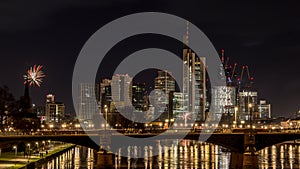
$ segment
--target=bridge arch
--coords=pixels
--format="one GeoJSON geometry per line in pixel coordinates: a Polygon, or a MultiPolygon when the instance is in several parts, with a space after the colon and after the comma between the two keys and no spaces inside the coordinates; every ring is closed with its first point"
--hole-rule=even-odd
{"type": "Polygon", "coordinates": [[[300,133],[262,133],[260,134],[256,134],[255,137],[255,146],[257,151],[261,150],[267,147],[288,141],[292,141],[300,139],[300,133]]]}

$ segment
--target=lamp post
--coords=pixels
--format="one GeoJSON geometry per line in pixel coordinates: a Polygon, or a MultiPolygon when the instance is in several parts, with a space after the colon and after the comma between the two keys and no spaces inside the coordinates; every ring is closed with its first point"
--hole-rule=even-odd
{"type": "Polygon", "coordinates": [[[234,107],[235,115],[235,125],[237,125],[237,115],[238,107],[236,106],[234,107]]]}
{"type": "Polygon", "coordinates": [[[252,105],[250,102],[248,105],[249,113],[250,111],[249,115],[250,114],[249,120],[250,124],[250,128],[251,130],[249,131],[252,131],[252,105]]]}
{"type": "Polygon", "coordinates": [[[252,110],[253,106],[250,102],[248,105],[248,108],[250,112],[249,115],[250,113],[250,119],[249,117],[250,123],[250,132],[249,136],[248,147],[245,149],[249,149],[247,150],[250,151],[252,157],[253,155],[254,157],[256,149],[255,148],[255,138],[253,130],[253,126],[252,115],[252,110]]]}
{"type": "Polygon", "coordinates": [[[66,126],[66,124],[62,124],[62,129],[65,130],[66,126]]]}
{"type": "Polygon", "coordinates": [[[168,128],[169,128],[169,119],[165,119],[165,125],[164,126],[168,128]]]}
{"type": "Polygon", "coordinates": [[[54,126],[55,125],[51,124],[49,125],[51,132],[52,130],[54,126]]]}
{"type": "Polygon", "coordinates": [[[174,118],[172,118],[171,120],[170,118],[169,125],[169,126],[174,123],[174,118]]]}
{"type": "MultiPolygon", "coordinates": [[[[253,143],[254,139],[253,130],[253,126],[252,122],[253,124],[252,119],[252,104],[250,103],[249,102],[248,106],[250,113],[250,119],[249,117],[250,123],[250,138],[249,139],[252,144],[255,144],[253,143]]],[[[251,150],[251,154],[253,154],[253,150],[251,150]]]]}
{"type": "Polygon", "coordinates": [[[75,124],[76,131],[74,132],[78,134],[79,134],[79,130],[80,124],[75,124]]]}
{"type": "Polygon", "coordinates": [[[15,156],[17,156],[17,146],[13,146],[13,149],[15,149],[15,156]]]}
{"type": "Polygon", "coordinates": [[[28,159],[30,156],[30,143],[27,144],[28,148],[28,159]]]}
{"type": "Polygon", "coordinates": [[[39,143],[38,142],[35,143],[37,147],[38,150],[39,148],[39,143]]]}
{"type": "Polygon", "coordinates": [[[104,105],[105,117],[105,140],[106,138],[107,123],[108,119],[107,118],[107,112],[108,110],[107,105],[104,105]]]}

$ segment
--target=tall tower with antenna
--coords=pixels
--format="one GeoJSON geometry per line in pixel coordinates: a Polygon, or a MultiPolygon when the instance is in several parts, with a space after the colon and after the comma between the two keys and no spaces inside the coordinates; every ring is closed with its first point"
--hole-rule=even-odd
{"type": "Polygon", "coordinates": [[[197,118],[197,120],[204,120],[205,116],[206,94],[206,79],[205,62],[205,58],[203,57],[197,57],[195,53],[188,47],[189,37],[189,24],[187,21],[186,33],[184,38],[183,57],[183,85],[184,105],[184,109],[188,112],[192,114],[192,118],[197,118]]]}

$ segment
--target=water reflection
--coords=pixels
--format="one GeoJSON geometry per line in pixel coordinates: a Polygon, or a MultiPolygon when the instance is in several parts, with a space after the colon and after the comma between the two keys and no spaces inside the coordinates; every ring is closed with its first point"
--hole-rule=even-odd
{"type": "Polygon", "coordinates": [[[79,146],[72,149],[71,149],[64,153],[45,162],[41,164],[37,164],[39,165],[34,168],[41,169],[77,169],[82,168],[93,169],[95,165],[95,155],[96,151],[92,149],[84,147],[79,146]]]}
{"type": "Polygon", "coordinates": [[[115,169],[124,168],[144,168],[149,169],[156,168],[160,169],[175,168],[180,168],[184,169],[189,168],[209,168],[214,169],[225,168],[229,168],[230,153],[221,148],[221,147],[206,143],[199,143],[192,141],[184,140],[180,141],[176,140],[172,140],[172,144],[164,144],[161,142],[157,142],[157,147],[146,146],[142,148],[134,146],[135,147],[130,147],[130,146],[125,149],[119,149],[118,153],[115,157],[115,169]],[[143,152],[144,155],[144,159],[137,159],[133,158],[135,153],[140,153],[135,151],[143,152]],[[160,153],[156,156],[152,157],[153,151],[157,151],[156,150],[160,153]],[[121,157],[121,155],[126,153],[128,156],[127,158],[121,157]],[[164,146],[166,145],[172,145],[170,146],[164,146]]]}
{"type": "Polygon", "coordinates": [[[284,169],[288,169],[299,168],[300,166],[299,164],[300,160],[300,144],[294,143],[285,143],[287,144],[274,145],[270,147],[266,148],[260,152],[259,161],[259,163],[262,169],[270,169],[268,168],[277,169],[279,168],[284,169]]]}
{"type": "MultiPolygon", "coordinates": [[[[171,144],[165,144],[162,142],[157,142],[157,146],[147,146],[143,147],[135,146],[131,146],[124,148],[120,148],[117,153],[114,160],[114,168],[117,169],[133,169],[131,168],[160,169],[176,168],[185,169],[192,168],[215,169],[228,169],[230,164],[230,152],[219,146],[206,143],[184,140],[181,141],[177,140],[172,140],[171,144]],[[143,159],[136,158],[143,153],[144,157],[143,159]],[[156,156],[152,156],[157,151],[162,153],[156,156]],[[122,157],[122,154],[127,156],[129,157],[122,157]],[[172,145],[170,146],[164,146],[166,145],[172,145]]],[[[264,149],[259,152],[259,167],[262,169],[275,169],[279,168],[286,169],[299,168],[300,156],[300,144],[288,143],[284,144],[276,145],[264,149]]],[[[96,151],[89,148],[78,146],[38,166],[37,168],[58,169],[74,169],[84,168],[93,169],[96,165],[96,151]]]]}

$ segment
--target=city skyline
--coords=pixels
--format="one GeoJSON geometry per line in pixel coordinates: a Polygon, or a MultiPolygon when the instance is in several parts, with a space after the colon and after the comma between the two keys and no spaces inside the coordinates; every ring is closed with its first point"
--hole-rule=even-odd
{"type": "MultiPolygon", "coordinates": [[[[238,4],[206,2],[202,5],[208,8],[200,7],[201,3],[191,2],[187,4],[183,4],[178,1],[173,3],[154,1],[146,7],[142,2],[122,2],[123,6],[130,7],[128,11],[120,11],[121,7],[108,2],[94,2],[78,4],[70,2],[48,2],[39,6],[40,10],[29,12],[37,6],[38,2],[30,1],[24,4],[11,2],[1,4],[3,16],[0,32],[2,38],[0,54],[5,62],[2,62],[0,70],[3,78],[0,85],[7,85],[14,95],[15,99],[19,99],[23,94],[24,89],[22,76],[27,68],[35,64],[44,64],[44,71],[47,76],[40,88],[30,88],[30,93],[34,103],[38,105],[45,103],[39,101],[49,93],[54,93],[58,99],[65,103],[68,112],[72,112],[71,80],[74,64],[81,48],[85,42],[95,31],[108,22],[121,16],[135,12],[150,11],[157,11],[171,13],[187,19],[194,23],[205,33],[215,46],[217,50],[225,49],[226,54],[241,65],[248,64],[251,72],[255,78],[255,83],[261,99],[265,99],[272,104],[272,115],[277,116],[293,116],[300,106],[298,102],[300,93],[299,85],[300,81],[297,77],[297,64],[300,60],[296,57],[300,50],[298,39],[299,35],[299,27],[296,23],[299,17],[295,5],[287,3],[282,4],[278,3],[263,3],[258,5],[253,3],[238,7],[238,4]],[[179,5],[191,9],[200,13],[198,14],[183,10],[179,5]],[[215,13],[208,11],[214,8],[219,12],[215,13]],[[234,16],[237,12],[241,16],[234,16]],[[92,10],[87,8],[94,6],[92,10]],[[68,12],[61,10],[66,8],[68,12]]],[[[169,39],[161,42],[156,42],[163,37],[146,37],[129,38],[130,44],[136,44],[130,51],[151,46],[158,46],[177,51],[181,57],[182,44],[168,45],[162,44],[162,42],[169,42],[169,39]],[[143,45],[134,43],[146,39],[150,40],[143,45]]],[[[125,45],[121,43],[116,48],[121,50],[111,52],[108,58],[116,61],[107,66],[114,67],[122,58],[127,56],[130,50],[125,51],[125,45]]],[[[111,75],[109,73],[105,73],[103,77],[111,75]]]]}

